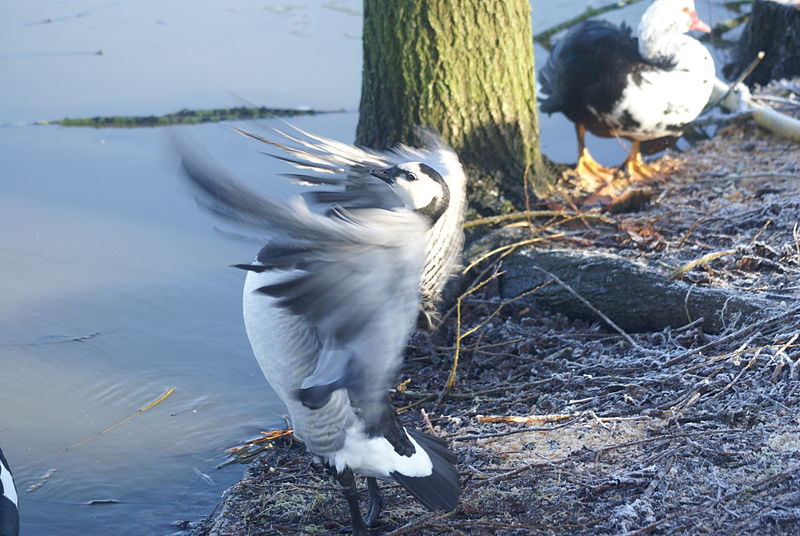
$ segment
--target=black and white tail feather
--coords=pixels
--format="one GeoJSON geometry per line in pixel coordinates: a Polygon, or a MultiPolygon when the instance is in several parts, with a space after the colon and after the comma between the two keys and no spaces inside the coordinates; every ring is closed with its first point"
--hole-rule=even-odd
{"type": "MultiPolygon", "coordinates": [[[[302,197],[284,204],[241,185],[223,169],[185,143],[179,145],[186,173],[203,194],[202,204],[221,217],[260,227],[282,235],[265,246],[252,264],[235,265],[248,271],[244,295],[245,324],[253,350],[267,379],[288,407],[296,434],[304,440],[309,451],[325,459],[341,479],[353,517],[354,534],[366,534],[359,512],[352,473],[369,477],[371,506],[368,522],[374,521],[380,503],[374,478],[393,478],[429,509],[452,510],[457,505],[460,488],[454,457],[441,440],[401,427],[386,394],[402,363],[402,354],[417,317],[422,292],[437,297],[460,253],[464,196],[456,195],[457,209],[451,213],[450,230],[457,220],[457,237],[438,237],[431,232],[451,210],[448,181],[427,163],[406,161],[394,164],[369,152],[329,140],[324,141],[327,157],[264,140],[302,157],[303,166],[332,173],[333,180],[303,179],[316,184],[352,186],[350,191],[312,193],[311,202],[332,202],[326,214],[313,211],[302,197]],[[353,151],[361,158],[344,167],[345,152],[353,151]],[[389,186],[379,189],[367,173],[389,186]],[[429,265],[435,256],[440,264],[432,269],[429,265]]],[[[395,158],[420,156],[417,149],[404,148],[392,154],[395,158]]],[[[443,166],[454,164],[460,170],[456,155],[443,153],[443,166]]],[[[300,158],[289,160],[299,166],[300,158]]]]}
{"type": "Polygon", "coordinates": [[[431,476],[423,477],[408,476],[398,472],[392,473],[393,478],[411,493],[418,500],[430,510],[436,510],[451,511],[456,508],[460,491],[459,478],[455,465],[458,459],[448,450],[446,440],[413,430],[406,430],[407,434],[415,440],[426,452],[431,460],[432,466],[431,476]]]}

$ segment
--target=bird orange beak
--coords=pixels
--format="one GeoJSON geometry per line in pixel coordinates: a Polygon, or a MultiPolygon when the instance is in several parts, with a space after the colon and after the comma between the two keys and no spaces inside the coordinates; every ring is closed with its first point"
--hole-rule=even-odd
{"type": "Polygon", "coordinates": [[[690,30],[695,30],[708,33],[711,32],[711,28],[703,21],[699,17],[695,11],[690,11],[691,19],[690,30]]]}

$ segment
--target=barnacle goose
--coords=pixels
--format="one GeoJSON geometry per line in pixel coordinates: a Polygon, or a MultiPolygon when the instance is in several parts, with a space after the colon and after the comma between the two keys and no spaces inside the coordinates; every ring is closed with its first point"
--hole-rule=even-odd
{"type": "Polygon", "coordinates": [[[575,124],[578,141],[578,175],[610,180],[615,173],[596,162],[585,147],[584,136],[587,129],[599,137],[619,137],[631,139],[632,145],[623,165],[630,178],[641,180],[655,177],[656,171],[641,159],[641,142],[660,143],[681,135],[682,129],[699,115],[709,100],[715,78],[714,63],[709,51],[697,40],[685,34],[691,30],[707,32],[711,29],[698,17],[693,0],[656,0],[646,11],[640,21],[636,37],[632,36],[630,27],[624,24],[619,27],[602,20],[589,20],[573,26],[556,45],[538,76],[543,94],[548,95],[541,101],[541,111],[549,114],[561,112],[575,124]]]}
{"type": "MultiPolygon", "coordinates": [[[[236,265],[248,271],[243,296],[245,327],[254,353],[265,376],[288,409],[296,435],[303,440],[309,452],[326,462],[344,489],[355,536],[366,535],[377,519],[383,504],[376,478],[393,478],[429,509],[450,511],[457,506],[460,487],[454,456],[440,438],[404,428],[398,421],[387,395],[402,362],[403,351],[418,316],[425,273],[429,274],[428,297],[435,297],[447,276],[425,268],[432,257],[444,255],[451,267],[456,260],[449,248],[436,243],[432,232],[451,208],[455,196],[459,232],[464,198],[452,193],[447,182],[435,168],[419,160],[394,163],[367,151],[358,153],[360,159],[331,165],[329,156],[309,167],[317,171],[324,165],[351,174],[330,183],[366,180],[368,175],[389,186],[393,198],[374,186],[362,185],[332,197],[316,196],[318,201],[332,203],[325,213],[314,212],[302,196],[285,204],[248,189],[200,153],[185,146],[181,148],[185,172],[204,195],[206,206],[221,216],[264,228],[276,234],[260,251],[254,263],[236,265]],[[366,520],[361,516],[354,475],[367,476],[370,504],[366,520]]],[[[422,154],[403,147],[392,154],[392,158],[422,154]]],[[[445,160],[460,170],[455,154],[445,160]]],[[[446,146],[436,138],[432,138],[442,152],[446,146]]]]}

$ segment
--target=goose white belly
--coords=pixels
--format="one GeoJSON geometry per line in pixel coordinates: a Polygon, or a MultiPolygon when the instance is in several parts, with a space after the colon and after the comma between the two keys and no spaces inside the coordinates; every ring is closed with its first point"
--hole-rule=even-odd
{"type": "Polygon", "coordinates": [[[363,427],[357,425],[351,427],[347,430],[343,447],[329,458],[330,464],[340,472],[346,467],[363,476],[381,478],[389,478],[394,471],[410,477],[425,477],[431,475],[433,467],[432,462],[426,451],[412,437],[408,437],[416,451],[410,456],[403,456],[397,453],[387,439],[383,437],[367,437],[363,431],[363,427]]]}

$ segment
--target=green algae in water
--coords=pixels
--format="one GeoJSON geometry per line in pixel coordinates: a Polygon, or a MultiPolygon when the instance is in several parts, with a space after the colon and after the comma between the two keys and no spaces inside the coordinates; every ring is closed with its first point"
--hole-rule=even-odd
{"type": "Polygon", "coordinates": [[[55,121],[43,121],[35,123],[42,125],[58,125],[72,127],[92,127],[96,128],[109,127],[151,127],[175,125],[208,123],[237,120],[260,119],[278,117],[289,117],[341,112],[344,110],[326,111],[319,111],[311,109],[285,109],[262,107],[236,107],[229,108],[202,110],[192,110],[184,109],[177,112],[160,116],[117,116],[82,118],[67,118],[55,121]]]}

